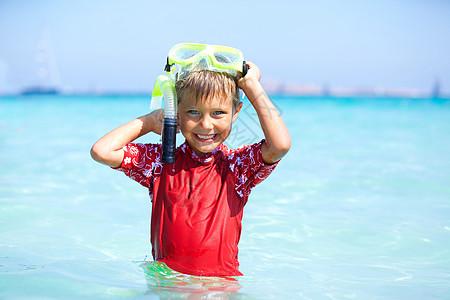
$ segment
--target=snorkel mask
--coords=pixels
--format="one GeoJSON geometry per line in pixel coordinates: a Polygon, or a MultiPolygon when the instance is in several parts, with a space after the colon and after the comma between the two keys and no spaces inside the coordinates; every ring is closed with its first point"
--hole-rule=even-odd
{"type": "Polygon", "coordinates": [[[244,60],[242,52],[239,50],[231,47],[210,45],[190,43],[176,44],[169,52],[165,71],[176,76],[177,74],[179,79],[185,77],[187,73],[200,70],[209,70],[219,72],[225,72],[237,78],[239,72],[241,72],[244,77],[247,70],[243,67],[247,67],[244,60]]]}
{"type": "Polygon", "coordinates": [[[245,62],[241,51],[230,47],[190,43],[182,43],[172,47],[167,58],[167,62],[165,67],[166,75],[160,75],[157,79],[152,92],[151,109],[156,109],[161,107],[163,97],[164,99],[164,123],[162,137],[163,150],[162,159],[162,163],[173,163],[175,158],[177,119],[177,98],[175,88],[175,84],[177,80],[185,78],[192,72],[203,70],[209,70],[217,72],[225,72],[235,77],[241,72],[243,78],[249,69],[245,62]]]}

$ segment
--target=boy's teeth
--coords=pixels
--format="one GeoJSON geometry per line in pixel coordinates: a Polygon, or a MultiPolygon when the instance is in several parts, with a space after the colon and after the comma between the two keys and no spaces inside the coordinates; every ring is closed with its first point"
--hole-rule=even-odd
{"type": "Polygon", "coordinates": [[[210,135],[200,135],[198,134],[196,135],[202,139],[210,139],[214,137],[215,135],[216,134],[210,135]]]}

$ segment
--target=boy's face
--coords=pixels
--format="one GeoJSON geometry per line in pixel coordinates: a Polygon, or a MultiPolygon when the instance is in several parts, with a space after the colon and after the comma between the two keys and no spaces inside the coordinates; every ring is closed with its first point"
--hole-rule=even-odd
{"type": "Polygon", "coordinates": [[[199,157],[211,152],[226,140],[231,131],[232,124],[236,119],[243,103],[234,111],[231,99],[223,100],[216,95],[206,99],[198,100],[194,97],[187,96],[178,104],[178,113],[181,131],[190,146],[199,157]]]}

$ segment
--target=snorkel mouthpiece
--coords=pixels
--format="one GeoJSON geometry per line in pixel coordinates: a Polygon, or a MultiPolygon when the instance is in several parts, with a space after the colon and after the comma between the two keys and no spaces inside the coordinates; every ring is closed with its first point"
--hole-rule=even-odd
{"type": "Polygon", "coordinates": [[[150,107],[153,109],[161,106],[162,98],[164,98],[164,116],[162,138],[163,149],[162,158],[162,163],[174,163],[175,161],[176,139],[177,123],[177,99],[175,87],[173,81],[164,75],[160,75],[157,79],[152,94],[152,98],[150,107]]]}

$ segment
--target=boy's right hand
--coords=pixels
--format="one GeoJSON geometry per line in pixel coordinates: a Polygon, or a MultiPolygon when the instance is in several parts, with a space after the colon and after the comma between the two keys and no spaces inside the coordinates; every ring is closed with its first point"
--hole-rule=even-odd
{"type": "MultiPolygon", "coordinates": [[[[154,119],[153,120],[154,127],[152,131],[160,135],[162,134],[163,126],[163,122],[165,114],[164,113],[164,109],[158,109],[147,115],[150,116],[154,119]]],[[[179,125],[178,123],[177,129],[177,133],[181,132],[180,131],[179,125]]]]}
{"type": "Polygon", "coordinates": [[[122,163],[124,152],[122,147],[142,136],[150,132],[154,132],[161,135],[163,125],[164,113],[164,109],[158,109],[146,115],[142,116],[119,127],[113,130],[98,140],[91,149],[91,155],[93,159],[99,162],[112,167],[119,167],[122,163]]]}
{"type": "Polygon", "coordinates": [[[153,132],[158,134],[161,135],[162,131],[164,115],[164,109],[157,109],[148,115],[149,117],[150,115],[153,119],[152,123],[154,124],[153,132]]]}

